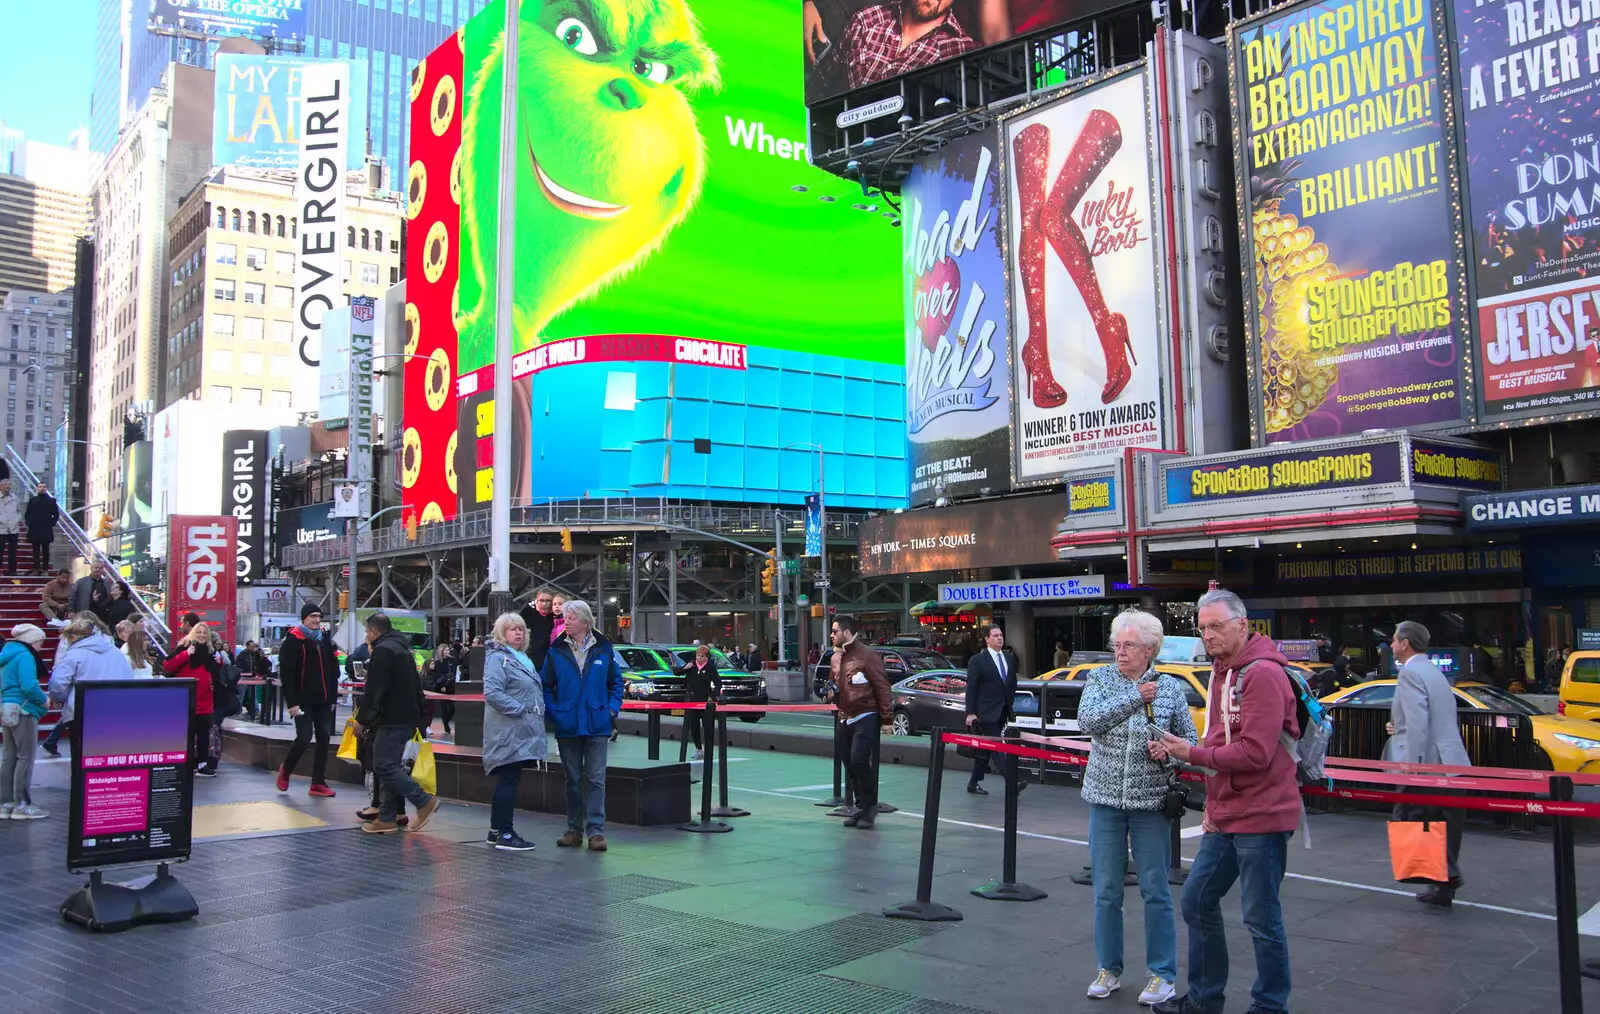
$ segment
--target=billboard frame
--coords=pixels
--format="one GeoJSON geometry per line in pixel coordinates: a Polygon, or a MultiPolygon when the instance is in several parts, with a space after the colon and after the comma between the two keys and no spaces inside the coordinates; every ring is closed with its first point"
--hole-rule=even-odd
{"type": "Polygon", "coordinates": [[[1150,189],[1150,265],[1156,299],[1154,324],[1160,447],[1121,447],[1114,457],[1119,461],[1127,450],[1165,450],[1173,434],[1175,409],[1171,371],[1171,339],[1170,296],[1167,277],[1160,264],[1160,255],[1170,222],[1166,222],[1154,191],[1166,178],[1155,151],[1156,133],[1152,126],[1151,61],[1143,57],[1043,95],[1007,111],[995,121],[1001,137],[998,172],[1005,188],[999,200],[1001,256],[1007,270],[1006,309],[1011,338],[1011,405],[1010,448],[1011,490],[1018,493],[1061,485],[1064,476],[1076,471],[1106,465],[1110,462],[1069,461],[1051,474],[1026,477],[1021,472],[1017,434],[1022,394],[1019,383],[1024,338],[1018,325],[1013,278],[1018,269],[1012,242],[1011,153],[1006,138],[1010,121],[1045,107],[1069,101],[1137,74],[1144,94],[1145,165],[1150,189]]]}
{"type": "MultiPolygon", "coordinates": [[[[1262,359],[1254,278],[1256,253],[1249,188],[1249,155],[1243,122],[1243,76],[1234,72],[1241,59],[1240,33],[1328,0],[1296,0],[1229,23],[1225,42],[1233,149],[1235,200],[1240,237],[1240,287],[1242,291],[1249,436],[1252,447],[1269,447],[1265,429],[1265,392],[1261,381],[1262,359]]],[[[1476,331],[1470,319],[1473,300],[1469,297],[1469,251],[1464,242],[1463,202],[1459,196],[1449,203],[1452,249],[1455,261],[1453,306],[1462,347],[1458,348],[1457,385],[1459,412],[1455,419],[1399,427],[1408,432],[1458,434],[1474,428],[1478,422],[1475,355],[1476,331]]],[[[1460,119],[1455,110],[1455,62],[1446,14],[1450,0],[1425,0],[1430,9],[1429,26],[1434,32],[1438,66],[1433,77],[1440,83],[1441,148],[1444,162],[1440,178],[1447,191],[1460,195],[1464,175],[1460,170],[1460,119]]],[[[1359,434],[1338,434],[1322,440],[1359,434]]]]}

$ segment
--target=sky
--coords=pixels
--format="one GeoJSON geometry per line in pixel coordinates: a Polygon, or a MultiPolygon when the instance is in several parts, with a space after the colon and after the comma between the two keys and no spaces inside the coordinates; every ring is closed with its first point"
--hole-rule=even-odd
{"type": "Polygon", "coordinates": [[[99,0],[0,0],[0,118],[8,127],[23,131],[29,139],[63,145],[72,129],[88,124],[92,78],[95,14],[99,0]]]}

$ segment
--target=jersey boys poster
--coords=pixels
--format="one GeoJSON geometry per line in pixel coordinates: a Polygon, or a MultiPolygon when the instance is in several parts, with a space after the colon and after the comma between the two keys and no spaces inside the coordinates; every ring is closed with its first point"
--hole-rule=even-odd
{"type": "Polygon", "coordinates": [[[913,167],[904,185],[903,275],[906,304],[907,423],[911,504],[933,502],[940,496],[963,497],[1002,492],[1009,488],[1010,355],[1006,307],[1005,273],[999,238],[999,131],[987,130],[959,139],[913,167]]]}
{"type": "Polygon", "coordinates": [[[1454,0],[1454,27],[1459,47],[1459,100],[1465,135],[1464,165],[1468,197],[1467,213],[1474,245],[1480,398],[1484,417],[1600,409],[1600,97],[1600,3],[1490,4],[1475,0],[1454,0]]]}
{"type": "Polygon", "coordinates": [[[1010,120],[1005,127],[1010,172],[1009,254],[1015,259],[1013,306],[1018,348],[1015,435],[1017,481],[1041,480],[1116,457],[1123,446],[1162,447],[1158,296],[1152,237],[1151,176],[1143,73],[1132,71],[1010,120]]]}
{"type": "Polygon", "coordinates": [[[1403,0],[1373,8],[1363,0],[1329,0],[1294,6],[1236,29],[1229,35],[1242,188],[1241,215],[1251,271],[1249,325],[1258,395],[1255,429],[1266,442],[1333,437],[1369,429],[1440,424],[1460,419],[1464,303],[1452,195],[1447,116],[1435,13],[1429,0],[1403,0]]]}

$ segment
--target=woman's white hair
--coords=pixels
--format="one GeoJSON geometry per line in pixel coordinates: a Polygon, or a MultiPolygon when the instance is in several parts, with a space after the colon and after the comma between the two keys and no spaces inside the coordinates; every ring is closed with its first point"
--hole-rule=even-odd
{"type": "Polygon", "coordinates": [[[1144,646],[1158,650],[1164,639],[1164,631],[1161,622],[1154,614],[1139,609],[1130,609],[1116,615],[1112,621],[1111,634],[1114,639],[1122,631],[1131,631],[1144,646]]]}
{"type": "Polygon", "coordinates": [[[491,634],[491,640],[502,645],[507,645],[506,632],[513,626],[526,628],[526,622],[517,612],[506,612],[499,616],[494,623],[491,634]]]}

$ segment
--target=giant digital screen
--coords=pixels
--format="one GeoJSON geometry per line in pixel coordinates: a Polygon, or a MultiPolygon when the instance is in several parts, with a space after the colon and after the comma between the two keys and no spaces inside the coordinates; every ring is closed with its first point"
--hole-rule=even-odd
{"type": "MultiPolygon", "coordinates": [[[[804,0],[802,6],[802,45],[806,69],[806,102],[814,103],[828,97],[947,61],[978,49],[1086,17],[1116,4],[1095,0],[849,0],[804,0]]],[[[786,20],[793,25],[792,4],[786,20]]]]}
{"type": "Polygon", "coordinates": [[[792,45],[793,7],[784,0],[664,0],[629,21],[549,1],[523,4],[519,43],[515,208],[509,218],[499,213],[504,4],[493,4],[425,62],[413,86],[414,131],[433,135],[410,169],[411,246],[420,263],[407,282],[417,328],[418,405],[408,400],[403,482],[414,477],[428,492],[406,497],[424,512],[453,483],[460,509],[476,509],[503,480],[515,498],[659,496],[797,503],[821,484],[815,444],[823,448],[829,506],[891,507],[905,503],[904,346],[897,287],[899,238],[892,207],[808,165],[800,60],[792,45]],[[498,295],[495,267],[505,244],[513,254],[512,361],[493,363],[498,295]],[[513,433],[493,433],[493,371],[509,368],[516,383],[513,433]],[[513,439],[513,475],[492,475],[493,439],[513,439]],[[456,428],[425,430],[411,415],[435,423],[448,404],[456,410],[456,428]]]}
{"type": "Polygon", "coordinates": [[[1375,428],[1405,428],[1458,422],[1466,412],[1462,373],[1467,341],[1463,267],[1459,248],[1447,90],[1440,57],[1438,11],[1431,0],[1370,5],[1363,0],[1324,0],[1281,8],[1230,33],[1243,234],[1252,275],[1246,282],[1257,439],[1271,442],[1336,437],[1375,428]]]}
{"type": "Polygon", "coordinates": [[[1481,4],[1473,0],[1453,0],[1454,29],[1459,48],[1458,99],[1465,136],[1464,163],[1475,285],[1478,387],[1483,419],[1489,421],[1600,410],[1600,5],[1593,2],[1481,4]]]}

